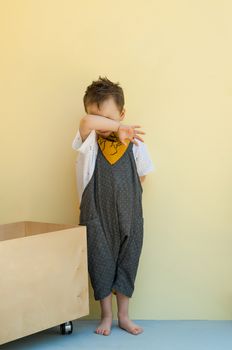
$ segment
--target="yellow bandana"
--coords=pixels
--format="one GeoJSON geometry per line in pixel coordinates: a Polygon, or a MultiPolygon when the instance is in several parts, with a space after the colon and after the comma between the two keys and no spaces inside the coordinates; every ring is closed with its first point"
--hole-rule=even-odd
{"type": "Polygon", "coordinates": [[[126,150],[129,145],[130,141],[131,140],[127,139],[125,141],[127,145],[124,145],[120,140],[116,134],[117,133],[112,132],[107,138],[103,138],[102,136],[98,135],[98,139],[97,141],[104,156],[108,161],[111,165],[115,163],[122,157],[126,150]]]}

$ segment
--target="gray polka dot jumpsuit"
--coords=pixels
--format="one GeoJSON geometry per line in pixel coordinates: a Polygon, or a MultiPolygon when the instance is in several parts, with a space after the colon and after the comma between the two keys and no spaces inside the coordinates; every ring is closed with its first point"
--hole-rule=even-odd
{"type": "Polygon", "coordinates": [[[96,301],[105,298],[112,292],[119,292],[129,297],[133,294],[136,275],[143,243],[143,226],[142,193],[143,191],[137,170],[132,147],[134,143],[130,142],[124,154],[112,165],[104,156],[99,145],[94,172],[90,180],[83,191],[80,207],[80,214],[79,225],[86,225],[87,231],[88,269],[92,286],[94,291],[94,297],[96,301]]]}

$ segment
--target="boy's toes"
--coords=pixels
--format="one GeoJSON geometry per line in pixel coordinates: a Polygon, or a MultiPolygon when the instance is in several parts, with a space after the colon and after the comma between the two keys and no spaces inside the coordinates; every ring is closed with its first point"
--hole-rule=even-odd
{"type": "Polygon", "coordinates": [[[101,330],[102,329],[98,328],[95,330],[95,333],[100,334],[101,330]]]}
{"type": "Polygon", "coordinates": [[[102,328],[97,328],[95,331],[95,333],[105,335],[109,335],[110,334],[110,330],[102,328]]]}
{"type": "Polygon", "coordinates": [[[138,334],[143,332],[143,329],[140,327],[135,327],[135,329],[134,327],[132,331],[133,333],[134,334],[138,334]]]}

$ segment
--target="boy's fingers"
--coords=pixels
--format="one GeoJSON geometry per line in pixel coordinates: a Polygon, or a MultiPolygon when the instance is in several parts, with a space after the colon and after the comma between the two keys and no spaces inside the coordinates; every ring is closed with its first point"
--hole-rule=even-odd
{"type": "Polygon", "coordinates": [[[134,130],[137,135],[137,133],[142,134],[147,134],[145,132],[141,131],[137,130],[139,131],[135,130],[134,130]]]}
{"type": "Polygon", "coordinates": [[[138,146],[137,140],[136,142],[133,138],[133,140],[130,141],[138,146]]]}
{"type": "Polygon", "coordinates": [[[143,143],[144,141],[141,137],[136,135],[137,136],[133,136],[136,138],[142,141],[143,143]]]}

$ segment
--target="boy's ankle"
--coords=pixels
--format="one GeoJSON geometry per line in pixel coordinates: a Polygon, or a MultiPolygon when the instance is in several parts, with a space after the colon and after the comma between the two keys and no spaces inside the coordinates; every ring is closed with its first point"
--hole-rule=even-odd
{"type": "Polygon", "coordinates": [[[110,313],[101,313],[101,319],[106,318],[113,318],[113,314],[109,312],[110,313]]]}
{"type": "Polygon", "coordinates": [[[119,312],[118,311],[117,315],[118,319],[122,318],[120,319],[125,318],[129,318],[129,315],[126,313],[119,312]]]}

